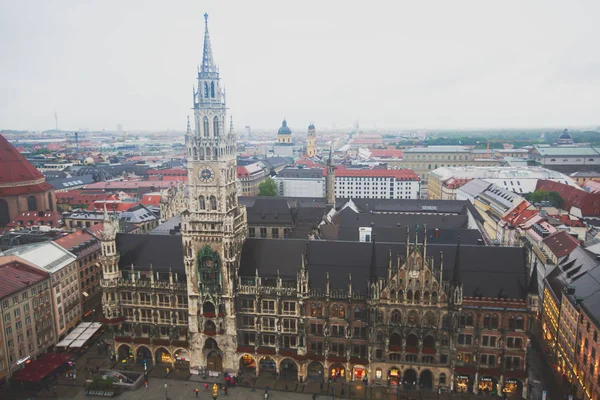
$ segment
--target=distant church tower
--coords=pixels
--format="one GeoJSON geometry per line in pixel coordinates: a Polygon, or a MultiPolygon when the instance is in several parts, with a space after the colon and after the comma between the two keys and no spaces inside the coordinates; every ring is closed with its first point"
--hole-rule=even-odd
{"type": "Polygon", "coordinates": [[[333,164],[332,153],[332,148],[330,147],[329,157],[327,163],[326,187],[326,192],[327,204],[335,206],[336,201],[335,198],[335,165],[333,164]]]}
{"type": "Polygon", "coordinates": [[[314,124],[311,123],[308,128],[307,144],[306,151],[306,157],[311,158],[315,156],[316,152],[316,137],[315,128],[314,124]]]}
{"type": "Polygon", "coordinates": [[[290,129],[287,125],[287,121],[284,119],[282,122],[282,126],[279,128],[278,133],[277,140],[278,138],[278,145],[289,145],[293,144],[292,139],[292,133],[290,129]]]}
{"type": "Polygon", "coordinates": [[[236,194],[236,137],[231,123],[229,132],[225,132],[226,110],[225,94],[220,87],[219,71],[213,59],[208,28],[208,15],[204,13],[205,29],[202,63],[197,76],[197,87],[193,90],[194,129],[187,128],[186,145],[189,190],[186,209],[181,216],[182,236],[188,288],[190,347],[190,367],[206,367],[210,370],[233,372],[239,368],[238,360],[233,358],[237,345],[234,310],[234,284],[240,259],[241,248],[245,239],[247,221],[245,207],[239,206],[236,194]]]}

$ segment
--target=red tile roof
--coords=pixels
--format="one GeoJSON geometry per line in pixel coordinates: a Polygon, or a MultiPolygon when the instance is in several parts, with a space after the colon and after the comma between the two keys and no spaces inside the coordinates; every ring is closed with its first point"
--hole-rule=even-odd
{"type": "Polygon", "coordinates": [[[7,228],[11,228],[43,225],[53,227],[57,227],[59,218],[60,217],[58,213],[53,211],[26,211],[28,212],[23,212],[15,216],[13,220],[4,227],[7,228]]]}
{"type": "Polygon", "coordinates": [[[559,231],[542,240],[550,249],[556,257],[560,258],[565,256],[571,253],[578,245],[578,241],[573,237],[566,231],[559,231]]]}
{"type": "Polygon", "coordinates": [[[19,258],[14,256],[5,256],[0,258],[0,275],[2,275],[2,279],[0,279],[0,299],[27,288],[28,286],[36,284],[48,278],[49,274],[37,268],[28,265],[23,262],[18,262],[19,258]]]}
{"type": "Polygon", "coordinates": [[[392,177],[398,180],[408,180],[412,181],[417,180],[421,180],[414,171],[408,169],[396,170],[374,169],[365,170],[347,169],[340,169],[335,172],[336,177],[392,177]]]}
{"type": "Polygon", "coordinates": [[[108,211],[126,211],[133,207],[139,203],[133,202],[124,202],[116,200],[100,200],[96,201],[87,208],[91,211],[96,210],[103,211],[105,206],[108,211]]]}
{"type": "Polygon", "coordinates": [[[116,190],[146,188],[154,187],[158,189],[168,188],[175,184],[173,182],[165,181],[114,181],[110,182],[97,182],[86,186],[84,190],[116,190]]]}
{"type": "Polygon", "coordinates": [[[144,205],[151,205],[158,206],[160,205],[161,195],[160,193],[146,193],[142,198],[140,202],[144,205]]]}
{"type": "Polygon", "coordinates": [[[536,190],[544,190],[550,192],[556,192],[563,198],[564,204],[563,208],[569,211],[573,207],[580,209],[583,216],[600,216],[600,193],[590,193],[573,186],[547,180],[539,180],[537,184],[536,190]]]}
{"type": "Polygon", "coordinates": [[[4,136],[0,135],[0,185],[5,184],[10,184],[20,182],[36,181],[44,178],[43,174],[39,171],[13,146],[12,146],[4,136]]]}
{"type": "Polygon", "coordinates": [[[57,204],[68,204],[72,206],[84,205],[88,206],[96,201],[112,199],[111,198],[115,196],[104,193],[97,193],[93,194],[89,193],[83,193],[78,190],[71,190],[73,191],[59,192],[54,193],[56,194],[57,204]]]}
{"type": "Polygon", "coordinates": [[[100,246],[100,241],[93,236],[92,233],[96,234],[97,237],[102,229],[102,223],[98,224],[94,225],[86,230],[81,229],[75,232],[69,234],[58,239],[54,240],[54,242],[62,247],[70,252],[76,245],[81,245],[89,241],[97,241],[100,246]]]}
{"type": "Polygon", "coordinates": [[[387,158],[402,158],[403,154],[403,150],[397,149],[372,149],[371,151],[370,149],[371,155],[372,157],[387,158]]]}

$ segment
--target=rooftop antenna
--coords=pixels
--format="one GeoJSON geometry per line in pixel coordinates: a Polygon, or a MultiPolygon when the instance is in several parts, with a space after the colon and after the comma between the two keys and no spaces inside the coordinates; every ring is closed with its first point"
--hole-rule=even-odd
{"type": "Polygon", "coordinates": [[[56,109],[54,113],[55,123],[55,129],[58,130],[59,130],[58,119],[58,115],[56,109]]]}

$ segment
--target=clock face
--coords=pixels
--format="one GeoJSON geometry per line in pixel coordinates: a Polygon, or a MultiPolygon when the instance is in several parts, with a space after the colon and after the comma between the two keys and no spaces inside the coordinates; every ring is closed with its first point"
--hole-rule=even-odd
{"type": "Polygon", "coordinates": [[[215,176],[214,170],[209,166],[204,166],[200,169],[199,173],[199,177],[201,182],[205,183],[209,183],[213,181],[215,176]]]}

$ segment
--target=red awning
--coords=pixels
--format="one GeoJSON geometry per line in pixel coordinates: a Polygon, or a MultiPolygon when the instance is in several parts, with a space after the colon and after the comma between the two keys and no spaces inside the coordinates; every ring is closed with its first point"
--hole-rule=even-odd
{"type": "Polygon", "coordinates": [[[13,379],[26,382],[39,382],[44,378],[55,371],[59,367],[71,359],[72,355],[64,353],[45,353],[38,359],[33,361],[20,370],[15,373],[12,378],[13,379]]]}

